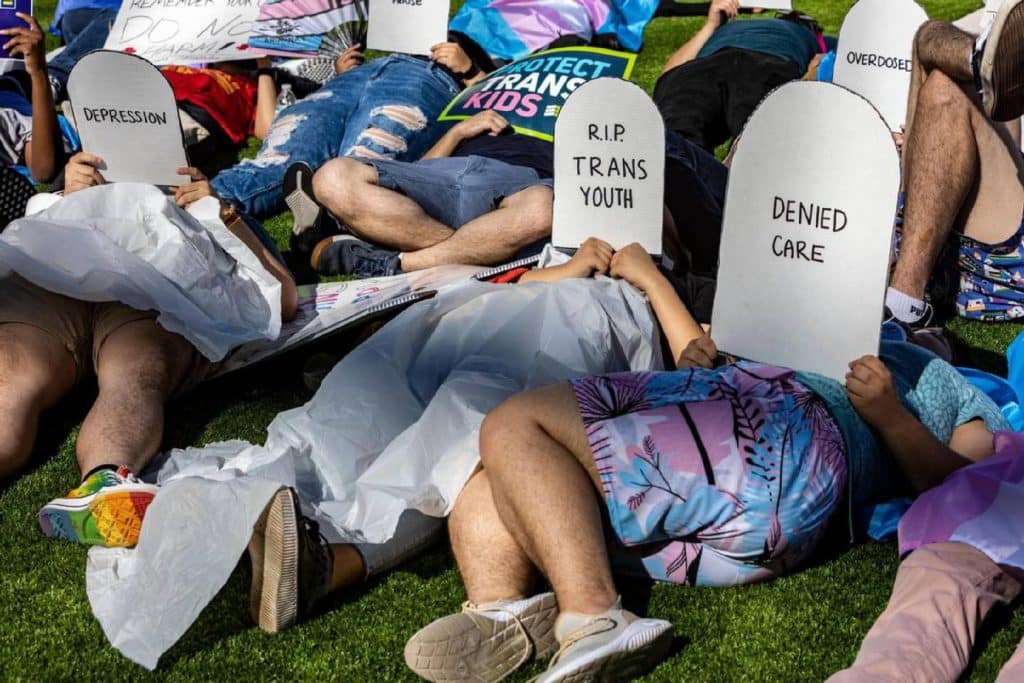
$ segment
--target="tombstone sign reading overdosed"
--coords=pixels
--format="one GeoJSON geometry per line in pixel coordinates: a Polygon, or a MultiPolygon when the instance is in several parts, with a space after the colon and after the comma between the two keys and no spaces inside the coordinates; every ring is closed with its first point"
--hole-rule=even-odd
{"type": "Polygon", "coordinates": [[[580,86],[564,104],[555,125],[555,192],[552,242],[555,247],[574,249],[589,237],[599,237],[618,249],[637,241],[651,254],[661,254],[664,193],[665,132],[662,117],[651,99],[638,85],[616,78],[599,78],[580,86]]]}
{"type": "Polygon", "coordinates": [[[813,82],[794,82],[777,89],[763,101],[746,125],[731,167],[724,214],[718,279],[711,334],[720,351],[748,359],[821,374],[843,382],[849,361],[878,351],[892,234],[900,181],[899,159],[891,134],[880,115],[864,98],[839,86],[813,82]]]}
{"type": "Polygon", "coordinates": [[[164,186],[177,185],[188,180],[176,174],[176,169],[188,165],[178,111],[173,92],[168,82],[156,67],[140,57],[110,51],[95,51],[81,59],[70,74],[68,89],[75,121],[85,151],[99,156],[106,163],[100,170],[108,182],[138,182],[164,186]]]}
{"type": "Polygon", "coordinates": [[[246,59],[256,57],[248,49],[247,43],[251,28],[259,12],[259,0],[124,0],[112,26],[104,48],[141,56],[155,64],[181,64],[246,59]]]}
{"type": "Polygon", "coordinates": [[[912,0],[859,0],[845,17],[840,32],[833,81],[864,96],[879,110],[892,131],[899,131],[905,122],[912,63],[913,42],[917,29],[929,18],[924,10],[912,0]]]}
{"type": "Polygon", "coordinates": [[[415,55],[429,55],[432,46],[447,41],[450,0],[369,0],[367,47],[371,49],[415,55]]]}
{"type": "Polygon", "coordinates": [[[550,49],[530,55],[498,69],[455,97],[438,118],[442,121],[465,120],[485,110],[492,110],[501,114],[518,133],[549,141],[553,141],[555,122],[567,98],[582,84],[600,77],[629,78],[636,59],[636,54],[591,47],[571,47],[550,49]]]}

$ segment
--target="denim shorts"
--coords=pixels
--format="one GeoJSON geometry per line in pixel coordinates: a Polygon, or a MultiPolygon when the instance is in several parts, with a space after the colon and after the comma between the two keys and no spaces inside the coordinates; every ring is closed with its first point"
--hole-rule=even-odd
{"type": "Polygon", "coordinates": [[[414,162],[405,162],[389,160],[363,160],[377,171],[379,186],[399,192],[416,202],[429,216],[451,228],[457,228],[497,208],[502,199],[535,185],[552,186],[552,179],[542,179],[534,169],[510,164],[498,160],[480,156],[468,156],[431,159],[414,162]]]}

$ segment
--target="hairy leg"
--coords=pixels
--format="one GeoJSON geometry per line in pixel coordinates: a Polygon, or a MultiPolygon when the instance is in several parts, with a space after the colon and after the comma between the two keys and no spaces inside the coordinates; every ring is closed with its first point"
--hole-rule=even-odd
{"type": "Polygon", "coordinates": [[[551,582],[562,611],[596,614],[611,608],[616,603],[617,593],[612,577],[602,525],[601,509],[596,488],[600,483],[574,393],[569,385],[561,384],[520,394],[503,403],[486,418],[481,431],[481,456],[491,484],[495,506],[502,521],[518,544],[551,582]]]}
{"type": "Polygon", "coordinates": [[[516,599],[529,596],[535,584],[536,571],[528,558],[505,527],[495,507],[487,471],[480,471],[472,477],[459,496],[449,518],[449,531],[452,547],[469,600],[478,604],[504,599],[516,599]]]}
{"type": "Polygon", "coordinates": [[[99,388],[98,397],[82,425],[77,444],[78,462],[83,474],[100,465],[126,465],[134,472],[141,471],[161,446],[164,423],[164,405],[192,369],[195,350],[184,338],[166,331],[152,319],[130,322],[115,330],[103,342],[96,356],[96,371],[99,388]]]}
{"type": "Polygon", "coordinates": [[[418,204],[401,193],[379,186],[377,174],[373,167],[351,158],[339,158],[326,163],[314,174],[313,185],[315,197],[357,236],[379,245],[402,251],[420,250],[430,247],[451,237],[454,231],[429,216],[418,204]]]}
{"type": "Polygon", "coordinates": [[[905,128],[908,136],[912,130],[920,91],[928,75],[935,69],[941,71],[952,80],[973,85],[973,77],[971,71],[971,57],[975,38],[947,22],[931,20],[919,27],[914,40],[911,79],[905,128]]]}
{"type": "Polygon", "coordinates": [[[405,249],[402,258],[402,270],[415,271],[446,264],[495,265],[513,258],[519,250],[532,243],[550,236],[552,223],[553,195],[551,189],[545,186],[532,186],[503,199],[497,209],[463,225],[447,239],[430,247],[416,251],[405,249]]]}
{"type": "Polygon", "coordinates": [[[1020,178],[1020,156],[1006,127],[989,121],[962,87],[937,69],[929,75],[920,91],[914,127],[905,143],[905,168],[906,200],[902,247],[892,281],[892,288],[921,299],[942,246],[955,228],[981,241],[995,243],[1009,238],[1020,225],[1024,194],[1020,178]]]}
{"type": "Polygon", "coordinates": [[[11,323],[0,325],[0,481],[10,478],[24,467],[30,456],[38,429],[39,418],[42,411],[54,405],[73,388],[77,373],[73,357],[57,339],[38,328],[28,325],[11,323]]]}

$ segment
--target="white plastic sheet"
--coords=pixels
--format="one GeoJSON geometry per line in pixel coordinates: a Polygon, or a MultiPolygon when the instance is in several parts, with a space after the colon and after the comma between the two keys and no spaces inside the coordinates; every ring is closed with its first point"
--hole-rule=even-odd
{"type": "Polygon", "coordinates": [[[151,568],[158,558],[185,558],[167,562],[162,571],[118,572],[104,549],[93,549],[88,570],[89,597],[96,615],[112,643],[128,657],[151,669],[229,576],[251,534],[251,523],[242,523],[230,508],[258,509],[269,500],[271,488],[232,489],[237,477],[255,478],[296,487],[307,514],[313,514],[330,541],[382,543],[392,538],[401,512],[411,508],[433,516],[446,516],[478,462],[478,430],[485,414],[505,398],[524,389],[591,374],[661,368],[659,338],[650,310],[642,295],[623,281],[567,280],[556,284],[494,285],[470,281],[443,289],[435,299],[412,306],[337,365],[308,404],[280,414],[270,425],[265,447],[235,442],[173,452],[158,476],[164,487],[149,510],[137,550],[118,554],[118,563],[151,568]],[[197,477],[220,483],[226,495],[184,496],[181,485],[197,477]],[[234,551],[207,555],[209,519],[235,520],[217,527],[215,541],[234,551]],[[182,592],[192,592],[196,599],[175,599],[182,592]]]}
{"type": "Polygon", "coordinates": [[[0,236],[0,278],[12,270],[45,289],[84,301],[120,301],[138,310],[157,310],[161,326],[186,338],[211,361],[220,361],[230,349],[255,339],[276,339],[281,327],[281,284],[263,268],[255,254],[220,222],[218,201],[207,197],[184,211],[154,186],[130,183],[114,183],[75,192],[34,215],[12,222],[0,236]]]}

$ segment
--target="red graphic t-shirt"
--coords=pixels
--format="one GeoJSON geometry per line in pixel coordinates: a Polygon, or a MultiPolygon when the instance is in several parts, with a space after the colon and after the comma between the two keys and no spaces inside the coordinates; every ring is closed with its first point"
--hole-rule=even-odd
{"type": "Polygon", "coordinates": [[[234,143],[241,144],[253,130],[256,109],[257,89],[255,81],[212,69],[198,69],[185,66],[166,66],[161,70],[171,84],[177,102],[188,102],[205,110],[215,120],[234,143]]]}

